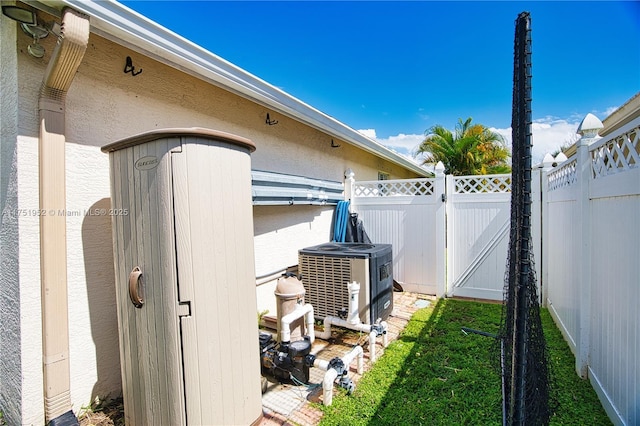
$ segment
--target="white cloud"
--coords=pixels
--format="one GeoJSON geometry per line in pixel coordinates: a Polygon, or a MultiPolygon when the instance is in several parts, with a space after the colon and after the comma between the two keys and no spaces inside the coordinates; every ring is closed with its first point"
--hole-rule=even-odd
{"type": "MultiPolygon", "coordinates": [[[[607,117],[617,110],[620,107],[614,106],[612,107],[608,107],[605,111],[603,117],[607,117]]],[[[598,114],[595,115],[598,116],[598,114]]]]}
{"type": "Polygon", "coordinates": [[[419,159],[415,159],[412,154],[424,138],[424,135],[412,134],[400,134],[386,138],[377,138],[375,129],[359,129],[358,132],[374,140],[412,162],[421,166],[421,162],[419,159]]]}
{"type": "Polygon", "coordinates": [[[376,130],[374,129],[360,129],[362,130],[357,130],[358,132],[367,137],[377,140],[376,137],[376,130]]]}
{"type": "MultiPolygon", "coordinates": [[[[546,153],[552,153],[558,150],[565,144],[574,142],[577,138],[576,131],[584,115],[580,116],[576,115],[566,119],[548,116],[534,120],[532,124],[533,139],[532,160],[533,165],[540,163],[546,153]]],[[[375,129],[357,130],[364,135],[373,139],[390,149],[419,164],[421,162],[411,156],[424,138],[424,134],[406,134],[402,133],[385,138],[378,138],[375,129]]],[[[511,149],[511,138],[512,128],[491,128],[491,130],[500,134],[504,137],[508,147],[511,149]]],[[[597,114],[601,116],[606,116],[618,107],[607,108],[607,114],[597,114]]]]}
{"type": "Polygon", "coordinates": [[[375,129],[362,129],[357,131],[366,136],[375,140],[386,147],[400,154],[413,159],[412,154],[424,138],[424,135],[418,134],[407,134],[401,133],[397,135],[384,138],[378,138],[375,129]]]}
{"type": "Polygon", "coordinates": [[[400,133],[400,134],[386,138],[382,139],[377,139],[377,141],[386,146],[400,152],[410,155],[414,152],[418,145],[423,141],[425,135],[417,134],[406,134],[400,133]]]}
{"type": "MultiPolygon", "coordinates": [[[[534,120],[532,123],[533,144],[532,151],[532,164],[540,163],[546,153],[552,153],[560,149],[560,147],[570,142],[575,141],[577,128],[579,124],[579,121],[564,120],[551,117],[534,120]]],[[[510,127],[503,129],[491,128],[491,130],[501,134],[505,139],[510,148],[512,143],[511,134],[512,130],[510,127]]]]}

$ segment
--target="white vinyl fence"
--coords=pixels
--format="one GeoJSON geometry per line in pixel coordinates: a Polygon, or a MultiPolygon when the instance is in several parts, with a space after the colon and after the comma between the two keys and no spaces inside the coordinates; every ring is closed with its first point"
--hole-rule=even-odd
{"type": "Polygon", "coordinates": [[[502,300],[509,239],[511,191],[511,175],[484,175],[480,176],[447,176],[446,188],[447,192],[447,295],[497,300],[502,300]]]}
{"type": "Polygon", "coordinates": [[[640,425],[640,146],[640,119],[636,119],[603,139],[583,138],[579,141],[577,154],[553,169],[543,171],[543,285],[547,306],[576,356],[576,371],[584,377],[588,377],[612,420],[617,424],[640,425]]]}
{"type": "MultiPolygon", "coordinates": [[[[588,133],[579,140],[577,154],[553,169],[551,162],[533,170],[532,195],[532,239],[539,293],[576,357],[576,371],[583,377],[588,377],[614,424],[639,425],[640,419],[640,117],[604,138],[588,133]]],[[[394,277],[406,290],[442,296],[457,296],[501,300],[508,247],[510,208],[510,175],[446,177],[440,173],[434,178],[388,181],[348,182],[347,194],[374,242],[394,244],[394,277]]]]}
{"type": "Polygon", "coordinates": [[[394,279],[402,284],[404,290],[441,296],[445,293],[445,235],[444,174],[439,174],[435,179],[419,179],[372,181],[350,182],[352,210],[358,213],[364,224],[367,232],[373,242],[392,244],[393,256],[393,271],[394,279]]]}
{"type": "Polygon", "coordinates": [[[502,300],[508,243],[510,211],[510,175],[491,175],[455,177],[437,173],[435,178],[399,180],[349,182],[352,210],[358,213],[364,224],[368,234],[374,243],[389,243],[393,245],[394,269],[394,279],[400,283],[405,290],[439,296],[458,296],[497,300],[502,300]]]}

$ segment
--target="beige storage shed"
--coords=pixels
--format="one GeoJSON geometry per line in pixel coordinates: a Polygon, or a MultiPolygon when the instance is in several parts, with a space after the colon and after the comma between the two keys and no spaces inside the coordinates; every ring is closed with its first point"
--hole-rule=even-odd
{"type": "Polygon", "coordinates": [[[121,366],[126,425],[248,425],[262,418],[258,330],[255,283],[250,153],[256,148],[250,140],[226,133],[198,128],[157,130],[131,137],[102,147],[110,156],[112,216],[121,366]]]}

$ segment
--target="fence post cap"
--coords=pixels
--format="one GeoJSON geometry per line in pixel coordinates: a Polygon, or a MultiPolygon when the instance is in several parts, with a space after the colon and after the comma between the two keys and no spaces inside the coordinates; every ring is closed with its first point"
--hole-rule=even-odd
{"type": "Polygon", "coordinates": [[[593,138],[598,135],[598,131],[604,127],[603,123],[594,115],[589,112],[584,118],[578,127],[577,132],[579,134],[585,138],[593,138]]]}
{"type": "Polygon", "coordinates": [[[347,168],[344,174],[345,178],[347,178],[349,179],[354,177],[355,175],[355,174],[351,168],[347,168]]]}
{"type": "Polygon", "coordinates": [[[549,153],[546,153],[542,161],[543,167],[544,168],[549,168],[553,167],[553,164],[555,161],[554,157],[549,153]]]}
{"type": "Polygon", "coordinates": [[[568,159],[566,155],[562,152],[561,152],[557,154],[554,160],[557,164],[559,164],[567,160],[568,159]]]}

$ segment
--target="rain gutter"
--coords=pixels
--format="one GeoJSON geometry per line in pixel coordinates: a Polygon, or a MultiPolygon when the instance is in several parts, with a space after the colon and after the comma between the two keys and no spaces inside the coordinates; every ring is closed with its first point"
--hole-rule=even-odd
{"type": "Polygon", "coordinates": [[[186,39],[178,35],[119,3],[111,1],[63,0],[57,3],[67,5],[92,17],[91,24],[92,32],[114,42],[157,60],[200,79],[232,92],[244,98],[310,126],[329,135],[403,167],[423,177],[431,176],[431,173],[409,159],[387,148],[373,139],[367,137],[350,127],[279,89],[186,39]]]}
{"type": "Polygon", "coordinates": [[[45,72],[39,96],[39,211],[47,213],[40,216],[40,257],[42,304],[44,400],[45,418],[49,425],[66,425],[79,424],[71,409],[70,388],[67,277],[66,217],[62,212],[66,211],[65,160],[65,97],[84,55],[89,39],[89,17],[67,7],[62,14],[62,31],[45,72]]]}

